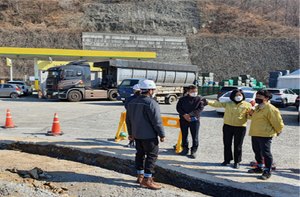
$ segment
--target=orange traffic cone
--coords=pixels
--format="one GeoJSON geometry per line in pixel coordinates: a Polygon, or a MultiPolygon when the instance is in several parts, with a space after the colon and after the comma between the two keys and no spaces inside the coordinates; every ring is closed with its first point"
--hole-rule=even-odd
{"type": "Polygon", "coordinates": [[[12,117],[9,109],[7,109],[6,121],[5,126],[2,126],[2,128],[14,128],[17,126],[14,126],[12,119],[12,117]]]}
{"type": "Polygon", "coordinates": [[[49,130],[46,135],[53,136],[61,135],[64,134],[60,129],[59,121],[57,113],[55,113],[54,116],[54,118],[51,133],[49,130]]]}

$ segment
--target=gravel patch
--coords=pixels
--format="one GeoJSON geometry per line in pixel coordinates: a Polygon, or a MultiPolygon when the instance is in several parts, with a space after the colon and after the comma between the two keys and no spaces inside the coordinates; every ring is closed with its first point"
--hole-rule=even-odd
{"type": "Polygon", "coordinates": [[[26,196],[37,197],[50,197],[59,196],[44,190],[38,188],[34,189],[28,187],[24,184],[19,184],[7,182],[4,182],[0,181],[0,196],[7,196],[22,197],[26,196]]]}

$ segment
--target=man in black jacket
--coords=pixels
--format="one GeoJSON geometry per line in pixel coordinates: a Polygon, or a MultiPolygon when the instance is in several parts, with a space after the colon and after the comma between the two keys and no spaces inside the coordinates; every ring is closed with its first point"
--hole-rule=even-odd
{"type": "Polygon", "coordinates": [[[182,143],[183,151],[179,154],[183,155],[187,155],[189,151],[188,142],[188,128],[190,128],[190,130],[192,137],[193,144],[191,148],[191,158],[196,158],[196,152],[198,148],[199,143],[198,142],[198,138],[200,123],[200,116],[202,111],[204,107],[203,102],[202,104],[201,99],[198,95],[198,91],[197,86],[193,85],[192,85],[188,87],[188,95],[183,97],[179,99],[176,109],[179,114],[180,118],[180,126],[182,134],[182,143]]]}
{"type": "Polygon", "coordinates": [[[152,99],[154,97],[155,93],[156,86],[152,80],[144,80],[140,85],[141,95],[129,102],[127,107],[126,122],[130,141],[131,140],[135,140],[137,150],[135,160],[136,168],[138,175],[137,182],[143,187],[154,189],[161,189],[162,186],[155,184],[153,180],[154,169],[158,154],[159,147],[158,146],[158,135],[160,138],[160,142],[165,142],[165,134],[159,107],[158,103],[152,99]]]}
{"type": "MultiPolygon", "coordinates": [[[[128,103],[139,96],[140,94],[140,87],[139,89],[140,84],[135,84],[133,87],[133,92],[134,94],[126,99],[124,106],[127,111],[127,109],[128,103]]],[[[127,147],[134,147],[134,140],[129,140],[129,145],[128,143],[127,147]]]]}

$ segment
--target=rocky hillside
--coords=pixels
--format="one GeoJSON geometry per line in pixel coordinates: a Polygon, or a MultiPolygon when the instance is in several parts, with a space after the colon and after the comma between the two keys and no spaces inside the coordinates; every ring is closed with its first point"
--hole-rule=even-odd
{"type": "Polygon", "coordinates": [[[105,32],[120,32],[124,33],[128,32],[136,34],[147,34],[170,35],[174,34],[177,35],[183,35],[195,32],[201,27],[201,19],[199,11],[194,1],[188,0],[151,0],[121,1],[117,4],[107,3],[100,3],[103,1],[99,0],[94,2],[98,2],[98,4],[91,4],[87,5],[85,11],[87,19],[92,23],[96,31],[105,32]]]}
{"type": "MultiPolygon", "coordinates": [[[[246,73],[252,75],[262,81],[267,82],[268,72],[278,69],[295,69],[299,67],[299,49],[298,45],[299,33],[298,29],[299,5],[298,0],[250,0],[130,0],[13,0],[1,0],[0,5],[0,47],[31,47],[77,49],[82,49],[81,36],[82,32],[126,33],[156,35],[183,35],[187,37],[192,63],[198,65],[202,72],[215,72],[217,80],[246,73]]],[[[33,76],[32,61],[14,61],[14,76],[21,78],[25,74],[33,76]]],[[[9,78],[9,70],[5,64],[4,58],[0,60],[0,78],[9,78]]]]}
{"type": "Polygon", "coordinates": [[[200,65],[200,72],[211,72],[215,73],[215,79],[219,81],[244,74],[250,75],[265,83],[269,83],[269,72],[283,69],[294,70],[299,68],[299,45],[297,39],[281,38],[260,38],[238,37],[240,38],[223,36],[199,36],[196,35],[188,37],[188,44],[190,47],[190,53],[191,61],[195,64],[200,65]]]}

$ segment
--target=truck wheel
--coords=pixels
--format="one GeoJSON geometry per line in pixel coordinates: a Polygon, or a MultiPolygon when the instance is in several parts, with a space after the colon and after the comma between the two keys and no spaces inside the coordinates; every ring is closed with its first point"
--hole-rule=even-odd
{"type": "Polygon", "coordinates": [[[171,104],[171,105],[175,103],[177,100],[177,98],[176,97],[172,95],[173,96],[171,96],[167,98],[165,98],[165,103],[167,104],[171,104]]]}
{"type": "Polygon", "coordinates": [[[118,95],[117,91],[115,90],[113,90],[109,92],[108,99],[111,101],[116,101],[116,99],[118,95]]]}
{"type": "Polygon", "coordinates": [[[68,100],[72,102],[77,102],[81,100],[82,98],[82,96],[80,92],[75,90],[74,90],[70,92],[69,92],[68,96],[68,100]]]}

